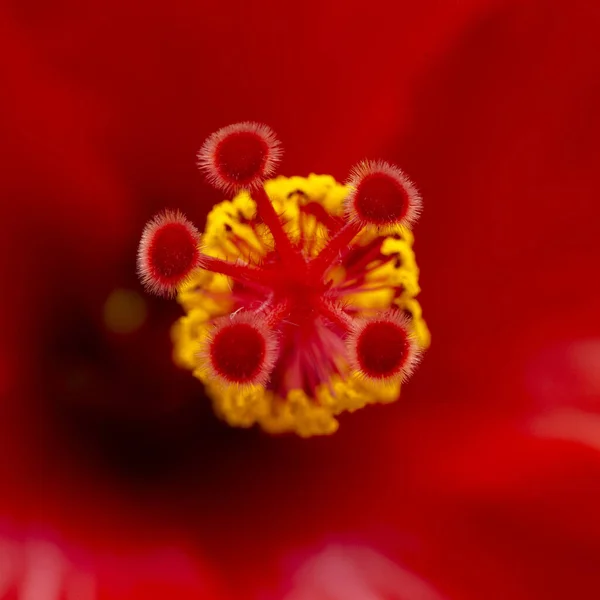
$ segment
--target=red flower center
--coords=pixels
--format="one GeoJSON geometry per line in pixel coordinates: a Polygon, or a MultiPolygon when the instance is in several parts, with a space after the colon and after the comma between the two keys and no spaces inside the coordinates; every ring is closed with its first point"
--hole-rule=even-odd
{"type": "Polygon", "coordinates": [[[182,287],[186,278],[178,277],[182,303],[198,309],[184,342],[188,348],[181,360],[198,368],[206,384],[218,383],[212,391],[234,424],[247,423],[254,412],[288,430],[297,417],[299,432],[332,431],[335,423],[333,415],[339,408],[370,401],[362,392],[352,374],[399,383],[410,375],[419,357],[410,321],[403,317],[398,300],[403,291],[395,277],[400,274],[399,252],[384,231],[397,231],[400,240],[419,215],[421,199],[414,185],[400,169],[384,161],[364,161],[353,168],[346,189],[327,177],[311,176],[320,183],[313,192],[311,177],[306,193],[301,187],[278,195],[282,180],[265,181],[274,171],[283,152],[273,130],[259,123],[243,122],[222,128],[207,138],[197,154],[198,164],[212,184],[228,193],[246,191],[214,208],[203,242],[206,250],[200,254],[191,235],[193,226],[181,215],[154,218],[144,232],[139,254],[143,280],[160,291],[173,292],[164,279],[186,273],[192,262],[201,270],[226,276],[226,280],[198,275],[195,285],[182,287]],[[264,403],[293,397],[297,416],[264,412],[264,403]],[[251,394],[253,406],[229,401],[238,395],[251,394]],[[352,375],[348,396],[335,388],[352,375]],[[147,277],[145,268],[150,263],[162,277],[147,277]],[[312,399],[317,403],[325,403],[315,413],[312,399]],[[152,260],[145,260],[150,245],[152,260]],[[174,217],[183,227],[172,226],[174,217]]]}

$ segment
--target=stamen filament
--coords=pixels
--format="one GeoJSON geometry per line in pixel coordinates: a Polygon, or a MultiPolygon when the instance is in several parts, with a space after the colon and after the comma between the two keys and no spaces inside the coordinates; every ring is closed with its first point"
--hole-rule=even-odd
{"type": "Polygon", "coordinates": [[[255,312],[264,314],[266,322],[269,326],[274,328],[278,326],[280,322],[284,321],[284,317],[288,316],[290,305],[289,301],[280,301],[274,304],[271,297],[264,302],[255,312]]]}
{"type": "Polygon", "coordinates": [[[252,198],[256,201],[257,212],[271,232],[275,241],[276,248],[283,261],[292,266],[298,266],[302,261],[301,255],[292,245],[291,241],[285,231],[280,219],[263,187],[259,187],[252,191],[252,198]]]}
{"type": "Polygon", "coordinates": [[[316,276],[322,276],[334,262],[337,256],[354,238],[362,230],[362,224],[352,221],[347,223],[332,237],[318,255],[311,263],[310,268],[312,273],[316,276]]]}
{"type": "MultiPolygon", "coordinates": [[[[381,241],[376,241],[375,243],[371,243],[367,249],[360,258],[353,260],[350,267],[346,270],[347,277],[351,277],[353,273],[359,273],[362,275],[367,270],[368,272],[368,266],[375,261],[379,260],[380,262],[375,268],[383,265],[381,251],[381,241]]],[[[387,259],[390,260],[391,256],[387,259]]]]}
{"type": "Polygon", "coordinates": [[[339,307],[330,302],[322,301],[319,305],[320,312],[338,326],[345,332],[351,331],[353,324],[353,319],[339,307]]]}
{"type": "Polygon", "coordinates": [[[241,283],[248,284],[257,284],[265,288],[269,289],[273,282],[271,274],[263,269],[254,268],[248,265],[237,263],[233,263],[214,257],[203,254],[200,254],[199,264],[200,268],[216,273],[225,275],[241,283]]]}

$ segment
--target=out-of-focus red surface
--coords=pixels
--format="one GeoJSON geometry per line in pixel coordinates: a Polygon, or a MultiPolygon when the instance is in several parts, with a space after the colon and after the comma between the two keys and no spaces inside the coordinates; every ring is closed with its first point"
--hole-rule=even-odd
{"type": "Polygon", "coordinates": [[[3,209],[0,224],[0,440],[0,597],[15,598],[25,586],[34,600],[61,597],[47,590],[76,588],[80,598],[345,598],[353,576],[355,597],[470,600],[599,598],[600,520],[600,330],[598,166],[600,85],[599,8],[586,0],[347,3],[310,0],[301,4],[183,1],[162,5],[109,1],[94,9],[77,2],[44,3],[18,0],[0,7],[0,191],[3,209]],[[205,185],[194,165],[194,152],[213,129],[245,118],[268,122],[286,146],[282,174],[328,172],[342,179],[352,164],[367,156],[398,162],[420,184],[426,208],[416,233],[425,315],[433,333],[433,346],[399,403],[346,416],[337,435],[323,439],[270,438],[257,431],[232,430],[215,420],[197,382],[171,365],[168,329],[179,313],[175,304],[146,297],[148,316],[142,327],[130,334],[110,333],[102,320],[105,300],[116,287],[140,291],[134,272],[137,240],[145,221],[162,207],[181,207],[198,225],[220,195],[205,185]]]}

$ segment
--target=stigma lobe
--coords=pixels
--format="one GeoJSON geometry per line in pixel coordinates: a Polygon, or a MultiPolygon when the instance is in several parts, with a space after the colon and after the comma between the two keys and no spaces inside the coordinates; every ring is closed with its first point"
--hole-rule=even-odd
{"type": "Polygon", "coordinates": [[[402,226],[411,227],[419,216],[422,209],[422,201],[420,195],[412,182],[401,169],[384,161],[364,161],[352,169],[348,184],[351,190],[346,201],[347,216],[350,220],[365,226],[369,225],[378,227],[391,228],[402,226]]]}
{"type": "Polygon", "coordinates": [[[224,384],[247,385],[265,385],[276,361],[277,343],[275,337],[266,320],[257,315],[247,312],[243,312],[230,317],[224,317],[216,321],[202,353],[206,359],[213,376],[224,384]]]}
{"type": "Polygon", "coordinates": [[[199,236],[198,231],[190,221],[180,212],[166,210],[149,221],[144,228],[138,250],[137,266],[139,275],[143,284],[150,293],[169,296],[176,293],[178,286],[182,284],[199,263],[200,253],[198,248],[199,236]]]}
{"type": "Polygon", "coordinates": [[[281,145],[274,132],[266,125],[253,122],[243,122],[225,127],[212,134],[204,143],[197,155],[199,168],[206,174],[207,178],[212,185],[226,192],[235,192],[241,189],[255,189],[261,186],[265,178],[269,177],[275,170],[280,161],[282,152],[281,145]]]}
{"type": "Polygon", "coordinates": [[[352,365],[362,376],[368,379],[383,381],[404,380],[412,374],[419,358],[419,353],[411,330],[409,321],[398,311],[389,311],[384,315],[368,319],[361,320],[355,323],[347,340],[347,347],[352,365]]]}

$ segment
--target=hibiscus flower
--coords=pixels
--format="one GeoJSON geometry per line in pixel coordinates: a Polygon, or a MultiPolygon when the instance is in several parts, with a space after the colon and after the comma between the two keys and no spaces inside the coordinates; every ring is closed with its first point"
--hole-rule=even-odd
{"type": "Polygon", "coordinates": [[[600,465],[597,440],[599,386],[596,179],[598,124],[598,10],[583,0],[563,1],[347,4],[311,1],[295,7],[278,3],[205,5],[179,0],[167,7],[108,1],[96,12],[71,1],[51,6],[11,1],[0,10],[2,162],[0,181],[4,211],[0,237],[3,281],[0,386],[4,457],[0,465],[0,595],[30,598],[244,598],[559,599],[598,596],[600,465]],[[173,364],[170,329],[181,314],[176,304],[144,296],[135,273],[135,251],[145,222],[163,208],[180,209],[198,226],[223,195],[206,186],[194,163],[200,143],[222,125],[248,120],[268,123],[287,144],[280,170],[285,176],[327,174],[342,182],[351,166],[368,157],[399,164],[418,184],[426,206],[415,236],[423,304],[433,344],[399,401],[342,416],[335,435],[307,439],[232,428],[215,418],[200,382],[173,364]]]}

